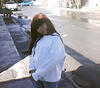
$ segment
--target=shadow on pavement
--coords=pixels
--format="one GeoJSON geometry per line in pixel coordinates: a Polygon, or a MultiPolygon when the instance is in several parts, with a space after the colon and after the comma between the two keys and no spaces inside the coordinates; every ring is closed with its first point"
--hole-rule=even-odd
{"type": "Polygon", "coordinates": [[[81,66],[77,69],[74,71],[72,71],[72,78],[77,85],[83,88],[100,88],[100,64],[97,64],[92,61],[88,58],[84,56],[80,53],[71,48],[66,45],[65,44],[66,53],[82,64],[84,66],[81,66]]]}
{"type": "Polygon", "coordinates": [[[65,49],[67,54],[69,55],[82,64],[82,65],[87,66],[95,65],[95,63],[88,58],[86,57],[80,53],[69,47],[70,46],[65,45],[65,49]]]}
{"type": "Polygon", "coordinates": [[[89,67],[83,66],[81,66],[76,70],[72,72],[73,77],[72,78],[76,84],[83,88],[100,88],[100,64],[97,64],[97,65],[89,67]]]}
{"type": "Polygon", "coordinates": [[[0,84],[0,88],[33,88],[33,85],[30,78],[28,77],[20,79],[10,80],[5,82],[1,82],[0,84]]]}
{"type": "MultiPolygon", "coordinates": [[[[3,82],[0,83],[0,88],[34,88],[34,87],[33,83],[29,77],[24,78],[20,79],[11,80],[3,82]]],[[[63,71],[62,74],[62,76],[58,84],[58,88],[75,88],[73,84],[70,82],[66,76],[66,72],[63,71]]]]}

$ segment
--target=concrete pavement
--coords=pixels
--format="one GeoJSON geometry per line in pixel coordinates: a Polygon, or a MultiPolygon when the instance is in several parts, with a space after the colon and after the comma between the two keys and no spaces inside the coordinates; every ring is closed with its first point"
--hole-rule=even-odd
{"type": "MultiPolygon", "coordinates": [[[[29,58],[21,58],[22,55],[19,54],[18,49],[17,49],[13,39],[12,36],[8,30],[7,26],[6,26],[4,21],[3,20],[2,16],[0,16],[0,73],[1,71],[0,76],[0,88],[14,88],[12,87],[18,88],[22,88],[22,86],[24,86],[23,88],[25,88],[27,85],[27,88],[32,88],[33,85],[32,85],[31,81],[28,80],[30,80],[29,77],[30,76],[28,72],[29,70],[28,71],[29,58]],[[26,84],[26,85],[23,84],[27,83],[26,84]],[[22,59],[24,60],[21,60],[22,59]]],[[[15,38],[19,38],[18,40],[19,40],[20,43],[20,38],[18,37],[19,36],[14,36],[15,38]]],[[[16,35],[18,34],[16,33],[15,33],[16,35]]],[[[13,28],[15,27],[11,27],[13,28]]],[[[13,30],[15,29],[11,29],[13,30]]],[[[18,31],[17,29],[16,31],[18,31]]],[[[20,44],[21,46],[21,43],[20,44]]]]}
{"type": "Polygon", "coordinates": [[[16,48],[16,46],[15,46],[11,36],[10,33],[9,33],[7,28],[4,22],[2,17],[0,15],[0,72],[1,72],[7,69],[20,60],[20,57],[16,48]]]}

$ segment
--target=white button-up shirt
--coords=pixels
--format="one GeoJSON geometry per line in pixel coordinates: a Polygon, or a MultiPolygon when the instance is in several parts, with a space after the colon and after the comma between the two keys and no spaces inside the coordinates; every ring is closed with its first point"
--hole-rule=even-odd
{"type": "Polygon", "coordinates": [[[40,80],[51,82],[55,82],[60,80],[63,67],[66,55],[65,53],[65,49],[63,44],[58,34],[56,33],[51,34],[53,35],[44,35],[37,43],[36,48],[33,47],[32,50],[32,54],[30,56],[30,62],[29,69],[31,70],[36,69],[36,70],[33,74],[32,72],[32,77],[33,77],[35,81],[40,80]],[[35,54],[34,52],[35,50],[35,54]]]}

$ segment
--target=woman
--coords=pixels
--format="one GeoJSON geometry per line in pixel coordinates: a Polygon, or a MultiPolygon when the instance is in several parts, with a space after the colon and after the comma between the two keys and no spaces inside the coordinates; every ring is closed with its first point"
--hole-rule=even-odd
{"type": "Polygon", "coordinates": [[[38,14],[34,17],[33,18],[31,24],[31,30],[30,43],[29,52],[30,58],[30,62],[29,69],[30,69],[29,73],[31,74],[32,80],[34,80],[34,84],[35,88],[57,88],[59,80],[60,80],[63,66],[65,58],[65,49],[61,38],[59,33],[55,30],[54,26],[51,21],[50,21],[48,17],[41,13],[38,14]]]}

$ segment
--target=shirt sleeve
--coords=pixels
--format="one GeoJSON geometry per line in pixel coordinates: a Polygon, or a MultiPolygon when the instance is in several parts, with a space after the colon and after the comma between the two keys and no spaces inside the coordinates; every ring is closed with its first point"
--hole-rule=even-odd
{"type": "Polygon", "coordinates": [[[37,69],[35,73],[32,74],[32,76],[34,79],[36,81],[40,79],[42,77],[49,71],[56,66],[56,64],[60,63],[60,62],[64,57],[63,56],[65,55],[62,55],[62,45],[63,47],[62,42],[59,38],[56,37],[53,41],[51,47],[51,48],[47,56],[47,58],[45,62],[37,69]]]}
{"type": "Polygon", "coordinates": [[[34,59],[32,55],[33,55],[33,51],[32,49],[32,54],[28,57],[30,57],[29,64],[29,70],[35,70],[35,64],[34,66],[35,62],[34,64],[34,59]]]}

